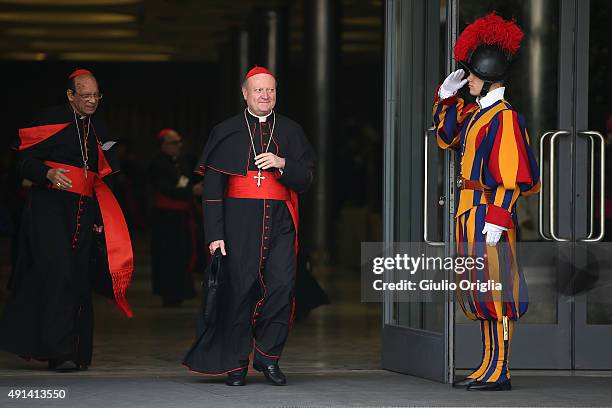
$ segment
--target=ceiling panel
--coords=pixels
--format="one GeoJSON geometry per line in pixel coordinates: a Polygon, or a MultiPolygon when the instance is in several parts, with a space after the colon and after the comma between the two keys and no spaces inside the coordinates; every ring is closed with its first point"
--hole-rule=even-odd
{"type": "MultiPolygon", "coordinates": [[[[0,0],[0,59],[34,60],[82,58],[91,61],[99,60],[118,61],[215,61],[219,54],[218,50],[229,42],[232,30],[242,26],[250,12],[259,8],[282,7],[289,10],[291,52],[301,52],[303,45],[303,1],[274,0],[0,0]]],[[[382,48],[382,1],[360,0],[343,0],[341,28],[342,53],[378,58],[382,48]]]]}

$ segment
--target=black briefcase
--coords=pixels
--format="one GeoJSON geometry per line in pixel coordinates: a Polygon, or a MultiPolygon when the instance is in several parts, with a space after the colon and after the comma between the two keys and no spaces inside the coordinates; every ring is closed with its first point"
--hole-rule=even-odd
{"type": "Polygon", "coordinates": [[[217,249],[211,258],[210,262],[205,271],[204,275],[204,279],[202,283],[202,322],[204,327],[214,326],[219,312],[219,307],[218,303],[220,298],[219,293],[221,292],[223,284],[222,259],[221,249],[217,249]]]}
{"type": "Polygon", "coordinates": [[[202,283],[202,310],[198,317],[197,332],[196,339],[186,354],[182,363],[194,371],[203,373],[211,371],[211,364],[216,368],[217,361],[225,357],[215,353],[210,353],[211,348],[214,344],[216,329],[216,323],[221,321],[223,313],[223,309],[222,302],[225,276],[222,270],[223,258],[220,249],[217,249],[211,258],[210,262],[204,273],[204,280],[202,283]]]}

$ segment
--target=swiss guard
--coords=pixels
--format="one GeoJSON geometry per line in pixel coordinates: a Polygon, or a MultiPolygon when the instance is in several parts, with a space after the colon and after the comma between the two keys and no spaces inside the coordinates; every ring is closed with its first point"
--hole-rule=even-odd
{"type": "Polygon", "coordinates": [[[457,257],[487,257],[483,268],[470,270],[457,278],[485,282],[492,280],[502,285],[488,291],[462,290],[457,291],[458,301],[467,317],[480,322],[482,345],[482,360],[479,366],[465,378],[452,385],[474,391],[493,391],[512,390],[508,362],[514,323],[526,313],[528,305],[527,286],[517,258],[516,242],[519,237],[516,203],[519,197],[537,193],[540,187],[539,169],[531,148],[524,118],[504,98],[506,75],[524,34],[514,21],[507,21],[493,12],[467,26],[460,35],[454,47],[454,58],[462,68],[451,73],[444,81],[436,93],[433,109],[433,121],[440,148],[457,150],[460,163],[460,172],[457,180],[458,194],[458,207],[456,211],[456,229],[457,257]],[[476,103],[467,103],[456,94],[467,82],[471,96],[476,97],[476,103]]]}

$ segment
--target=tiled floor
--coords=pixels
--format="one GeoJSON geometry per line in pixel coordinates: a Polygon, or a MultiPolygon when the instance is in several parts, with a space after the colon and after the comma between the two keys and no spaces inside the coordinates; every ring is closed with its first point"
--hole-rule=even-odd
{"type": "Polygon", "coordinates": [[[612,406],[612,377],[595,373],[591,376],[567,376],[556,373],[513,373],[514,392],[474,394],[461,390],[453,390],[450,386],[386,371],[380,369],[380,305],[359,303],[358,280],[336,271],[323,271],[325,285],[334,300],[333,304],[317,308],[307,320],[296,325],[290,336],[281,364],[289,379],[289,387],[274,387],[265,383],[260,373],[250,372],[248,386],[237,388],[224,386],[222,378],[209,378],[190,372],[180,365],[181,358],[193,339],[198,302],[193,300],[178,308],[161,308],[159,299],[150,294],[146,256],[142,252],[137,254],[138,267],[129,298],[136,315],[130,320],[124,318],[103,299],[96,299],[96,330],[94,360],[92,367],[86,372],[62,374],[47,371],[44,364],[27,363],[9,354],[0,352],[0,407],[60,406],[65,407],[218,407],[285,406],[495,406],[612,406]],[[68,392],[65,400],[12,400],[7,396],[11,389],[38,389],[61,388],[68,392]]]}
{"type": "MultiPolygon", "coordinates": [[[[148,294],[148,288],[142,282],[133,287],[128,298],[133,306],[135,315],[132,319],[123,318],[113,306],[98,298],[95,307],[96,320],[94,357],[91,369],[81,376],[95,376],[102,372],[117,375],[140,375],[145,373],[155,375],[191,375],[180,363],[183,353],[188,349],[195,334],[195,324],[198,302],[194,300],[186,303],[180,308],[163,308],[159,306],[159,299],[148,294]]],[[[320,307],[305,321],[295,325],[290,335],[282,361],[282,368],[292,372],[303,372],[339,370],[378,369],[380,348],[379,330],[380,324],[378,304],[343,303],[320,307]]],[[[39,364],[28,364],[5,353],[0,353],[0,376],[11,375],[11,369],[21,370],[26,367],[44,366],[39,364]]]]}

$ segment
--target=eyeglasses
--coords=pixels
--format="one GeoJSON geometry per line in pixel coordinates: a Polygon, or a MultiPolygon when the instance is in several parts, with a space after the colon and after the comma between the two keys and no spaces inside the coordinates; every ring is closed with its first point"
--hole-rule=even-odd
{"type": "Polygon", "coordinates": [[[101,100],[103,98],[103,94],[96,93],[86,94],[81,94],[77,92],[73,91],[74,94],[85,100],[93,99],[97,101],[101,100]]]}
{"type": "Polygon", "coordinates": [[[181,140],[177,140],[173,141],[169,141],[165,142],[167,145],[178,145],[183,143],[183,141],[181,140]]]}

